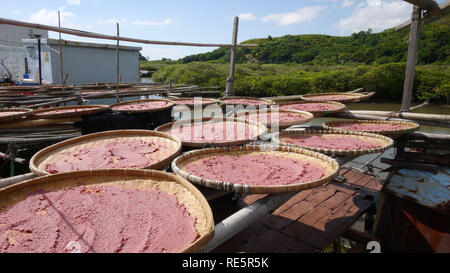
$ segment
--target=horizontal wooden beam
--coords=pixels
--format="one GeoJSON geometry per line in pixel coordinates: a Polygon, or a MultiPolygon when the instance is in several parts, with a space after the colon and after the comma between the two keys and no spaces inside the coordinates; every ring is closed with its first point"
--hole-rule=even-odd
{"type": "MultiPolygon", "coordinates": [[[[232,47],[232,44],[221,44],[199,43],[181,42],[159,41],[132,38],[124,37],[120,37],[90,32],[67,28],[50,26],[41,24],[31,23],[8,19],[0,18],[0,24],[5,24],[26,27],[51,31],[72,35],[83,37],[103,39],[108,40],[132,42],[137,43],[159,45],[191,46],[200,47],[232,47]]],[[[257,44],[237,44],[238,47],[257,47],[257,44]]]]}
{"type": "Polygon", "coordinates": [[[438,4],[433,0],[403,0],[406,2],[410,3],[419,7],[422,9],[427,10],[432,10],[438,8],[438,4]]]}
{"type": "MultiPolygon", "coordinates": [[[[450,7],[450,0],[447,0],[447,1],[439,5],[438,8],[432,10],[428,10],[423,17],[423,19],[430,18],[434,16],[438,16],[443,12],[449,9],[450,7]]],[[[398,31],[410,26],[412,22],[411,19],[409,19],[403,23],[399,25],[394,28],[397,32],[398,31]]]]}

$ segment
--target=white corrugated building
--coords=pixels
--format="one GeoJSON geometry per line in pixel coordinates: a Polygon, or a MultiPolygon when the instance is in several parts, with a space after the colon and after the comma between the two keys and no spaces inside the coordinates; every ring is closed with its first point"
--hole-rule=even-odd
{"type": "MultiPolygon", "coordinates": [[[[48,38],[47,31],[32,30],[33,34],[31,34],[28,28],[8,26],[0,24],[0,40],[4,40],[10,44],[9,46],[0,44],[0,48],[5,48],[0,53],[0,57],[3,55],[7,57],[7,65],[13,76],[13,80],[39,83],[38,39],[30,37],[36,34],[41,35],[41,74],[43,83],[61,84],[60,71],[59,40],[48,38]]],[[[116,82],[116,45],[72,41],[62,40],[63,68],[64,75],[68,74],[66,84],[101,83],[111,83],[116,82]]],[[[142,47],[123,46],[119,46],[119,67],[121,82],[130,83],[136,83],[140,81],[139,58],[139,53],[142,47]]],[[[5,75],[4,68],[1,75],[5,75]]]]}

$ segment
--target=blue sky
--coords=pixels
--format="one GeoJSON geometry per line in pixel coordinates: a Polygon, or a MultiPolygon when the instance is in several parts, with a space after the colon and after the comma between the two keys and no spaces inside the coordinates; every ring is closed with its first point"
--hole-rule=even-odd
{"type": "MultiPolygon", "coordinates": [[[[8,1],[2,0],[0,17],[52,25],[57,25],[57,11],[60,10],[62,15],[62,26],[100,33],[115,35],[116,31],[115,22],[120,22],[120,35],[130,37],[153,40],[214,43],[231,43],[233,16],[240,16],[238,43],[253,38],[276,37],[289,34],[323,34],[344,36],[362,30],[372,29],[376,32],[395,26],[410,18],[412,5],[400,0],[310,0],[306,1],[282,0],[275,1],[257,0],[230,0],[226,1],[206,0],[170,0],[148,1],[132,0],[124,1],[108,0],[51,0],[29,1],[8,1]]],[[[142,54],[151,59],[159,59],[163,57],[177,59],[187,55],[210,51],[215,48],[143,45],[128,43],[122,44],[143,46],[142,54]]],[[[112,41],[93,40],[64,34],[63,39],[112,43],[112,41]]],[[[58,37],[57,33],[49,32],[50,37],[58,37]]],[[[438,0],[439,4],[445,0],[438,0]]]]}

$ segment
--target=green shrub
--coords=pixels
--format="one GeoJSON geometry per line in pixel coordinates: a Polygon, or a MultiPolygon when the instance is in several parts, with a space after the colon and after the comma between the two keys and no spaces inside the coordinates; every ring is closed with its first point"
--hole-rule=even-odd
{"type": "MultiPolygon", "coordinates": [[[[265,97],[263,96],[295,95],[309,93],[332,92],[345,92],[361,87],[370,92],[375,91],[378,98],[399,101],[402,97],[405,72],[405,63],[389,63],[377,65],[343,66],[321,66],[258,64],[242,64],[236,65],[234,87],[235,95],[265,97]]],[[[193,84],[201,86],[218,86],[225,90],[226,81],[229,71],[229,65],[195,62],[185,64],[166,65],[153,74],[153,79],[158,82],[170,82],[182,84],[193,84]]],[[[444,102],[449,95],[449,78],[448,66],[431,67],[427,66],[420,66],[416,69],[413,93],[413,98],[418,101],[429,100],[436,102],[444,102]]]]}

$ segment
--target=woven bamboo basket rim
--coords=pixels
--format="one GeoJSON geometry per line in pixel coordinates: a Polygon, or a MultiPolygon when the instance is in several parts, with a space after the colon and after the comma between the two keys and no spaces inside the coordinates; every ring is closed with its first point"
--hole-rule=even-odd
{"type": "Polygon", "coordinates": [[[359,101],[368,98],[374,94],[368,94],[368,95],[356,93],[345,93],[335,92],[331,92],[329,93],[318,93],[301,95],[300,98],[305,101],[317,101],[317,97],[324,96],[332,95],[335,96],[351,96],[351,98],[344,98],[340,99],[330,100],[329,101],[353,102],[359,101]]]}
{"type": "Polygon", "coordinates": [[[359,155],[382,152],[392,147],[394,143],[392,139],[381,135],[369,133],[355,131],[335,130],[306,130],[304,131],[287,131],[275,133],[272,137],[272,140],[277,144],[296,147],[303,148],[311,150],[329,155],[359,155]],[[314,135],[331,135],[348,136],[356,138],[361,139],[380,142],[381,146],[377,148],[368,149],[348,150],[332,149],[320,148],[306,145],[307,143],[304,145],[294,144],[283,141],[283,137],[290,136],[312,136],[314,135]]]}
{"type": "Polygon", "coordinates": [[[149,190],[158,186],[160,190],[172,195],[176,196],[179,203],[184,205],[191,215],[198,217],[195,226],[200,236],[192,243],[179,252],[190,253],[198,251],[202,247],[214,236],[214,223],[212,211],[207,201],[201,192],[193,185],[185,179],[172,173],[154,170],[130,169],[100,169],[98,170],[89,170],[77,171],[39,177],[28,180],[0,189],[0,211],[26,198],[28,194],[37,190],[42,189],[53,191],[68,187],[80,186],[79,181],[84,185],[95,185],[111,183],[110,185],[124,186],[123,183],[130,180],[133,188],[140,188],[145,190],[149,190]]]}
{"type": "Polygon", "coordinates": [[[257,97],[243,96],[229,96],[227,97],[222,97],[218,99],[219,104],[224,105],[238,105],[240,104],[232,103],[228,103],[227,100],[230,99],[241,99],[258,100],[264,102],[264,104],[242,104],[245,105],[271,105],[274,103],[270,100],[266,99],[257,97]]]}
{"type": "Polygon", "coordinates": [[[0,86],[0,90],[5,90],[22,91],[30,91],[37,90],[41,88],[41,86],[0,86]]]}
{"type": "MultiPolygon", "coordinates": [[[[194,106],[197,104],[193,103],[178,103],[178,101],[185,100],[193,100],[196,98],[190,97],[178,97],[176,98],[170,98],[171,101],[175,102],[175,105],[186,105],[192,107],[190,106],[194,106]]],[[[201,98],[202,101],[207,101],[206,103],[198,104],[197,105],[200,106],[205,106],[218,103],[218,100],[213,98],[201,98]]]]}
{"type": "MultiPolygon", "coordinates": [[[[238,118],[246,119],[247,121],[247,118],[240,116],[247,114],[261,113],[262,114],[269,114],[273,111],[290,113],[295,114],[296,114],[303,117],[305,119],[301,119],[292,121],[278,122],[278,127],[281,128],[286,128],[295,125],[306,123],[310,121],[314,118],[314,116],[311,112],[297,110],[283,109],[273,110],[275,109],[269,109],[265,110],[255,110],[240,112],[239,112],[234,115],[238,118]]],[[[275,122],[262,122],[258,120],[258,122],[262,124],[267,127],[275,127],[271,125],[277,123],[275,122]]]]}
{"type": "MultiPolygon", "coordinates": [[[[89,84],[83,84],[74,86],[77,88],[86,89],[109,89],[114,88],[116,87],[116,83],[93,83],[89,84]]],[[[127,88],[133,86],[133,84],[129,84],[121,83],[119,84],[119,88],[127,88]]]]}
{"type": "Polygon", "coordinates": [[[44,109],[34,110],[31,115],[35,119],[40,119],[63,118],[76,117],[96,114],[107,110],[109,106],[103,105],[77,105],[73,106],[65,106],[48,108],[44,109]],[[48,114],[44,113],[57,110],[70,110],[75,109],[80,110],[76,112],[60,113],[48,114]]]}
{"type": "MultiPolygon", "coordinates": [[[[257,128],[258,134],[253,138],[259,139],[263,135],[267,133],[268,129],[262,124],[247,120],[243,119],[226,117],[217,117],[215,118],[205,118],[197,119],[181,120],[164,124],[159,126],[155,128],[155,131],[164,132],[169,134],[170,129],[175,123],[179,124],[188,123],[201,123],[213,121],[222,122],[220,121],[229,122],[233,122],[244,123],[250,126],[257,128]]],[[[252,138],[241,140],[228,141],[220,142],[208,142],[190,141],[186,141],[181,139],[182,145],[187,147],[202,148],[209,146],[230,146],[246,144],[252,140],[252,138]]]]}
{"type": "Polygon", "coordinates": [[[339,165],[335,159],[320,153],[305,149],[286,146],[258,145],[247,145],[243,146],[219,147],[190,151],[176,158],[172,163],[172,168],[173,172],[183,177],[193,183],[223,191],[230,191],[247,194],[271,194],[298,191],[314,188],[331,181],[336,177],[339,169],[339,165]],[[183,170],[183,162],[187,160],[193,161],[199,158],[205,158],[217,155],[224,155],[224,153],[244,153],[253,152],[275,152],[280,155],[288,157],[293,153],[300,155],[308,160],[318,164],[326,170],[326,175],[319,179],[311,181],[286,185],[272,185],[268,186],[254,185],[247,185],[215,180],[204,179],[198,176],[189,173],[183,170]]]}
{"type": "Polygon", "coordinates": [[[312,111],[313,110],[306,111],[312,113],[315,117],[324,116],[322,115],[340,112],[346,109],[346,105],[342,103],[335,101],[318,101],[310,100],[306,101],[302,100],[293,100],[295,101],[291,101],[281,102],[277,103],[278,106],[290,105],[297,104],[308,104],[317,103],[333,105],[340,107],[338,109],[330,110],[320,110],[312,111]]]}
{"type": "Polygon", "coordinates": [[[11,114],[13,115],[1,116],[0,119],[0,123],[5,123],[13,121],[24,118],[28,116],[32,113],[33,110],[28,108],[0,108],[0,112],[20,112],[22,113],[11,114]]]}
{"type": "Polygon", "coordinates": [[[379,134],[384,135],[398,135],[415,131],[419,129],[420,125],[416,123],[407,121],[399,121],[377,120],[356,120],[351,119],[347,120],[336,120],[325,122],[321,125],[324,129],[333,130],[345,130],[334,126],[340,124],[347,123],[357,123],[382,124],[399,125],[408,126],[409,128],[394,130],[352,130],[344,129],[347,131],[355,131],[371,133],[379,134]]]}
{"type": "Polygon", "coordinates": [[[146,99],[142,100],[134,100],[110,105],[110,107],[113,111],[131,114],[136,113],[144,113],[160,111],[166,110],[171,108],[176,104],[172,101],[167,99],[146,99]],[[162,101],[167,102],[167,105],[159,108],[146,109],[134,110],[126,110],[114,109],[114,107],[119,106],[125,105],[142,103],[151,102],[156,102],[158,101],[162,101]]]}
{"type": "Polygon", "coordinates": [[[180,154],[182,145],[180,140],[178,138],[162,132],[146,130],[114,130],[112,131],[107,131],[89,134],[63,141],[47,147],[34,154],[30,160],[29,167],[34,174],[38,176],[48,175],[51,174],[44,170],[43,162],[51,156],[56,154],[63,150],[82,145],[89,144],[96,141],[107,139],[126,137],[156,137],[166,139],[172,142],[171,146],[174,151],[159,161],[144,167],[146,169],[161,169],[169,165],[172,160],[179,154],[180,154]]]}
{"type": "MultiPolygon", "coordinates": [[[[62,86],[60,85],[52,85],[48,86],[45,86],[41,89],[46,90],[62,91],[62,86]]],[[[73,85],[65,85],[64,88],[64,90],[71,90],[75,88],[75,86],[73,85]]]]}

